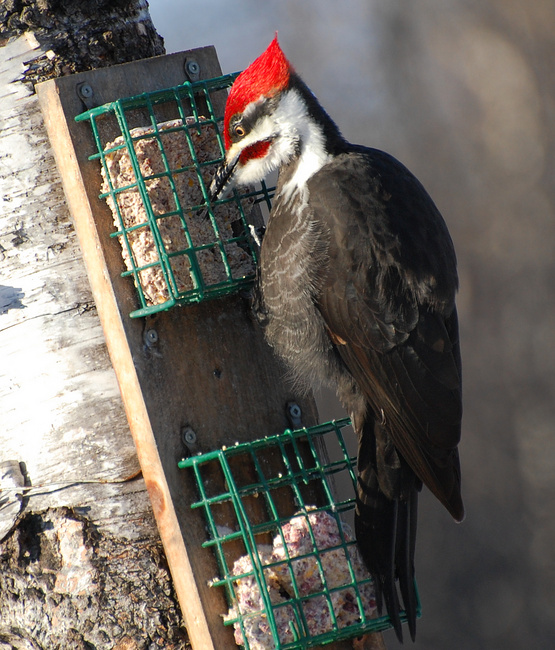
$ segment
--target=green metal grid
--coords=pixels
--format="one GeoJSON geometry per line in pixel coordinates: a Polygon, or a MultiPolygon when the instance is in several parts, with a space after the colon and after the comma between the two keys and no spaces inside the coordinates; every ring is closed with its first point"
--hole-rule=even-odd
{"type": "MultiPolygon", "coordinates": [[[[211,585],[224,588],[230,605],[235,606],[234,615],[224,624],[238,626],[244,647],[249,650],[248,620],[254,617],[263,618],[276,648],[282,650],[308,648],[387,629],[393,626],[388,615],[370,619],[364,613],[361,588],[370,582],[369,578],[357,580],[348,548],[355,545],[355,541],[347,541],[340,522],[353,515],[355,504],[354,491],[356,487],[356,457],[349,453],[343,430],[351,421],[346,418],[312,427],[286,431],[282,434],[236,445],[182,460],[178,465],[193,472],[200,498],[190,506],[204,511],[209,539],[202,545],[214,550],[221,574],[211,585]],[[294,516],[324,511],[335,519],[342,540],[338,546],[318,550],[310,523],[308,523],[312,550],[309,554],[290,557],[286,546],[283,528],[294,516]],[[328,588],[322,566],[322,555],[335,549],[342,549],[347,562],[351,581],[339,587],[328,588]],[[311,558],[316,562],[323,585],[322,590],[309,596],[300,594],[292,564],[304,558],[311,558]],[[294,588],[294,593],[284,602],[272,602],[264,573],[278,565],[285,566],[294,588]],[[354,589],[359,622],[342,627],[336,618],[332,604],[332,593],[347,589],[354,589]],[[312,635],[302,606],[313,598],[325,599],[329,610],[331,625],[330,630],[312,635]],[[242,613],[237,605],[237,580],[254,576],[263,604],[259,610],[242,613]],[[257,547],[263,540],[280,535],[286,558],[264,564],[257,547]],[[237,557],[237,545],[246,549],[252,570],[240,575],[233,574],[233,562],[237,557]],[[281,640],[278,623],[279,609],[287,607],[293,641],[281,640]],[[291,496],[293,513],[286,514],[277,504],[277,494],[282,496],[285,489],[291,496]],[[335,484],[353,485],[348,498],[335,498],[335,484]],[[321,494],[318,505],[314,511],[311,503],[307,503],[307,485],[321,494]],[[258,513],[249,517],[247,502],[256,498],[258,513]],[[332,459],[323,463],[319,457],[323,442],[332,459]],[[221,508],[227,509],[223,526],[221,508]],[[252,477],[245,481],[245,473],[252,477]],[[230,516],[234,530],[230,528],[230,516]]],[[[406,614],[401,611],[401,621],[406,622],[406,614]]],[[[422,614],[418,601],[417,617],[422,614]]]]}
{"type": "Polygon", "coordinates": [[[270,209],[273,188],[268,189],[263,182],[253,189],[240,193],[236,191],[229,197],[209,204],[208,190],[202,174],[210,166],[219,166],[225,153],[220,127],[223,117],[216,115],[213,103],[214,94],[228,89],[232,84],[238,73],[196,82],[188,82],[176,87],[121,99],[87,111],[77,116],[76,121],[89,120],[97,150],[89,159],[101,161],[110,190],[100,195],[101,199],[112,198],[120,228],[110,236],[120,238],[123,249],[127,251],[131,267],[121,275],[133,277],[140,306],[129,315],[133,317],[146,316],[179,305],[194,303],[223,296],[251,286],[254,280],[255,272],[239,277],[235,276],[229,262],[226,245],[237,244],[251,256],[254,270],[257,263],[257,249],[250,234],[245,212],[247,204],[263,203],[270,209]],[[156,139],[164,166],[164,172],[143,176],[133,143],[145,138],[156,139]],[[163,141],[166,135],[180,131],[185,134],[192,164],[178,169],[170,168],[163,141]],[[121,149],[126,149],[130,159],[135,180],[124,187],[114,187],[108,170],[107,157],[121,149]],[[129,227],[125,226],[118,201],[118,194],[138,190],[148,221],[129,227]],[[130,233],[141,228],[150,228],[156,249],[156,260],[147,264],[138,265],[129,241],[130,233]],[[148,182],[158,178],[166,178],[170,184],[176,209],[156,215],[149,195],[148,182]],[[175,183],[177,174],[193,170],[196,174],[203,199],[198,205],[181,205],[175,183]],[[158,304],[150,304],[141,284],[141,273],[153,266],[162,273],[168,299],[158,304]],[[160,233],[159,222],[169,217],[176,217],[180,219],[187,246],[177,251],[168,251],[160,233]],[[201,128],[213,126],[221,156],[201,162],[193,140],[194,129],[200,135],[201,128]],[[205,249],[216,249],[221,256],[227,279],[215,283],[204,277],[198,256],[205,249]],[[185,215],[205,211],[214,233],[214,240],[194,246],[185,215]],[[239,215],[232,238],[223,237],[215,217],[218,206],[233,202],[237,207],[239,215]],[[123,142],[119,145],[106,150],[106,139],[102,134],[103,120],[109,116],[116,119],[123,142]],[[187,257],[193,288],[180,289],[173,266],[179,257],[187,257]],[[175,128],[160,130],[158,115],[162,109],[171,113],[183,123],[175,128]],[[138,113],[144,116],[142,126],[150,127],[150,133],[135,135],[130,125],[130,115],[135,121],[138,113]],[[185,123],[192,116],[193,124],[185,123]]]}

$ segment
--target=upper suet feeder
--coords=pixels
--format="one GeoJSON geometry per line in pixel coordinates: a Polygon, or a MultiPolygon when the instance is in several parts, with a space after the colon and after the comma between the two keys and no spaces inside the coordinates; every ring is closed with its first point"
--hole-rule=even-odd
{"type": "Polygon", "coordinates": [[[176,87],[117,100],[89,110],[77,116],[76,121],[89,120],[97,150],[89,159],[100,160],[103,182],[100,197],[108,202],[114,217],[115,231],[112,236],[119,239],[126,268],[121,275],[133,277],[140,307],[131,313],[132,317],[146,316],[172,307],[226,295],[251,286],[255,276],[257,249],[249,230],[250,214],[255,204],[263,202],[270,208],[271,196],[263,182],[258,188],[239,192],[211,204],[208,199],[208,187],[225,153],[219,127],[223,117],[216,114],[213,99],[231,86],[236,75],[232,74],[206,80],[186,83],[176,87]],[[111,129],[104,128],[110,115],[111,129]]]}

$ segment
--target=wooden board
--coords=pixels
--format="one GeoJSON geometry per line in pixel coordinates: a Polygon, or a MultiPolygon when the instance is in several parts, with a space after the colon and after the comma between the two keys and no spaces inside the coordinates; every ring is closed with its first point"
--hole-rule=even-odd
{"type": "MultiPolygon", "coordinates": [[[[312,397],[300,396],[283,380],[284,370],[273,356],[257,327],[253,324],[245,301],[238,296],[175,309],[144,319],[130,319],[129,314],[138,305],[132,280],[120,276],[123,266],[119,243],[108,235],[113,231],[112,215],[105,203],[98,198],[101,183],[99,163],[87,160],[96,150],[88,121],[76,123],[73,118],[86,109],[77,91],[84,82],[93,89],[93,103],[101,104],[121,98],[177,85],[185,81],[184,62],[193,57],[200,66],[200,79],[221,75],[213,46],[56,79],[37,86],[38,95],[73,219],[131,430],[191,642],[196,650],[207,650],[234,647],[231,628],[222,625],[221,615],[228,609],[221,590],[208,588],[207,584],[218,572],[212,552],[200,547],[207,535],[201,513],[188,508],[197,495],[190,476],[176,466],[187,450],[181,433],[190,426],[196,434],[196,450],[202,451],[279,432],[290,425],[286,411],[288,402],[295,401],[301,406],[303,426],[316,423],[317,415],[312,397]],[[154,344],[146,333],[155,330],[154,344]]],[[[348,641],[327,648],[351,648],[348,641]]]]}

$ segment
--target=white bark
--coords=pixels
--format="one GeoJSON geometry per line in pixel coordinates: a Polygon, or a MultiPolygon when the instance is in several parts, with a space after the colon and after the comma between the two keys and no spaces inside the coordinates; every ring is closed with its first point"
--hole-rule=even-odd
{"type": "MultiPolygon", "coordinates": [[[[117,382],[106,351],[103,335],[92,300],[84,268],[35,95],[19,81],[26,62],[44,55],[33,36],[25,35],[5,46],[0,71],[0,377],[0,410],[2,417],[0,436],[0,460],[24,461],[32,484],[46,487],[29,491],[33,510],[62,504],[89,508],[91,518],[122,534],[136,536],[145,533],[125,524],[113,513],[128,510],[119,501],[128,499],[122,487],[79,485],[84,480],[120,481],[138,470],[135,451],[121,404],[117,382]],[[58,488],[71,482],[75,486],[53,492],[49,486],[58,488]],[[107,498],[114,502],[107,518],[105,510],[107,498]]],[[[141,510],[149,510],[144,492],[141,510]]]]}

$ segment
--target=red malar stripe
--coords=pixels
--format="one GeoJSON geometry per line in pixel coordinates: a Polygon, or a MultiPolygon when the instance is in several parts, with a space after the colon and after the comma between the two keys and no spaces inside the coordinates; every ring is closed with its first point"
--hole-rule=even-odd
{"type": "Polygon", "coordinates": [[[240,154],[240,163],[244,165],[250,160],[256,158],[263,158],[267,153],[270,146],[271,142],[270,140],[265,140],[263,141],[259,141],[248,147],[240,154]]]}

